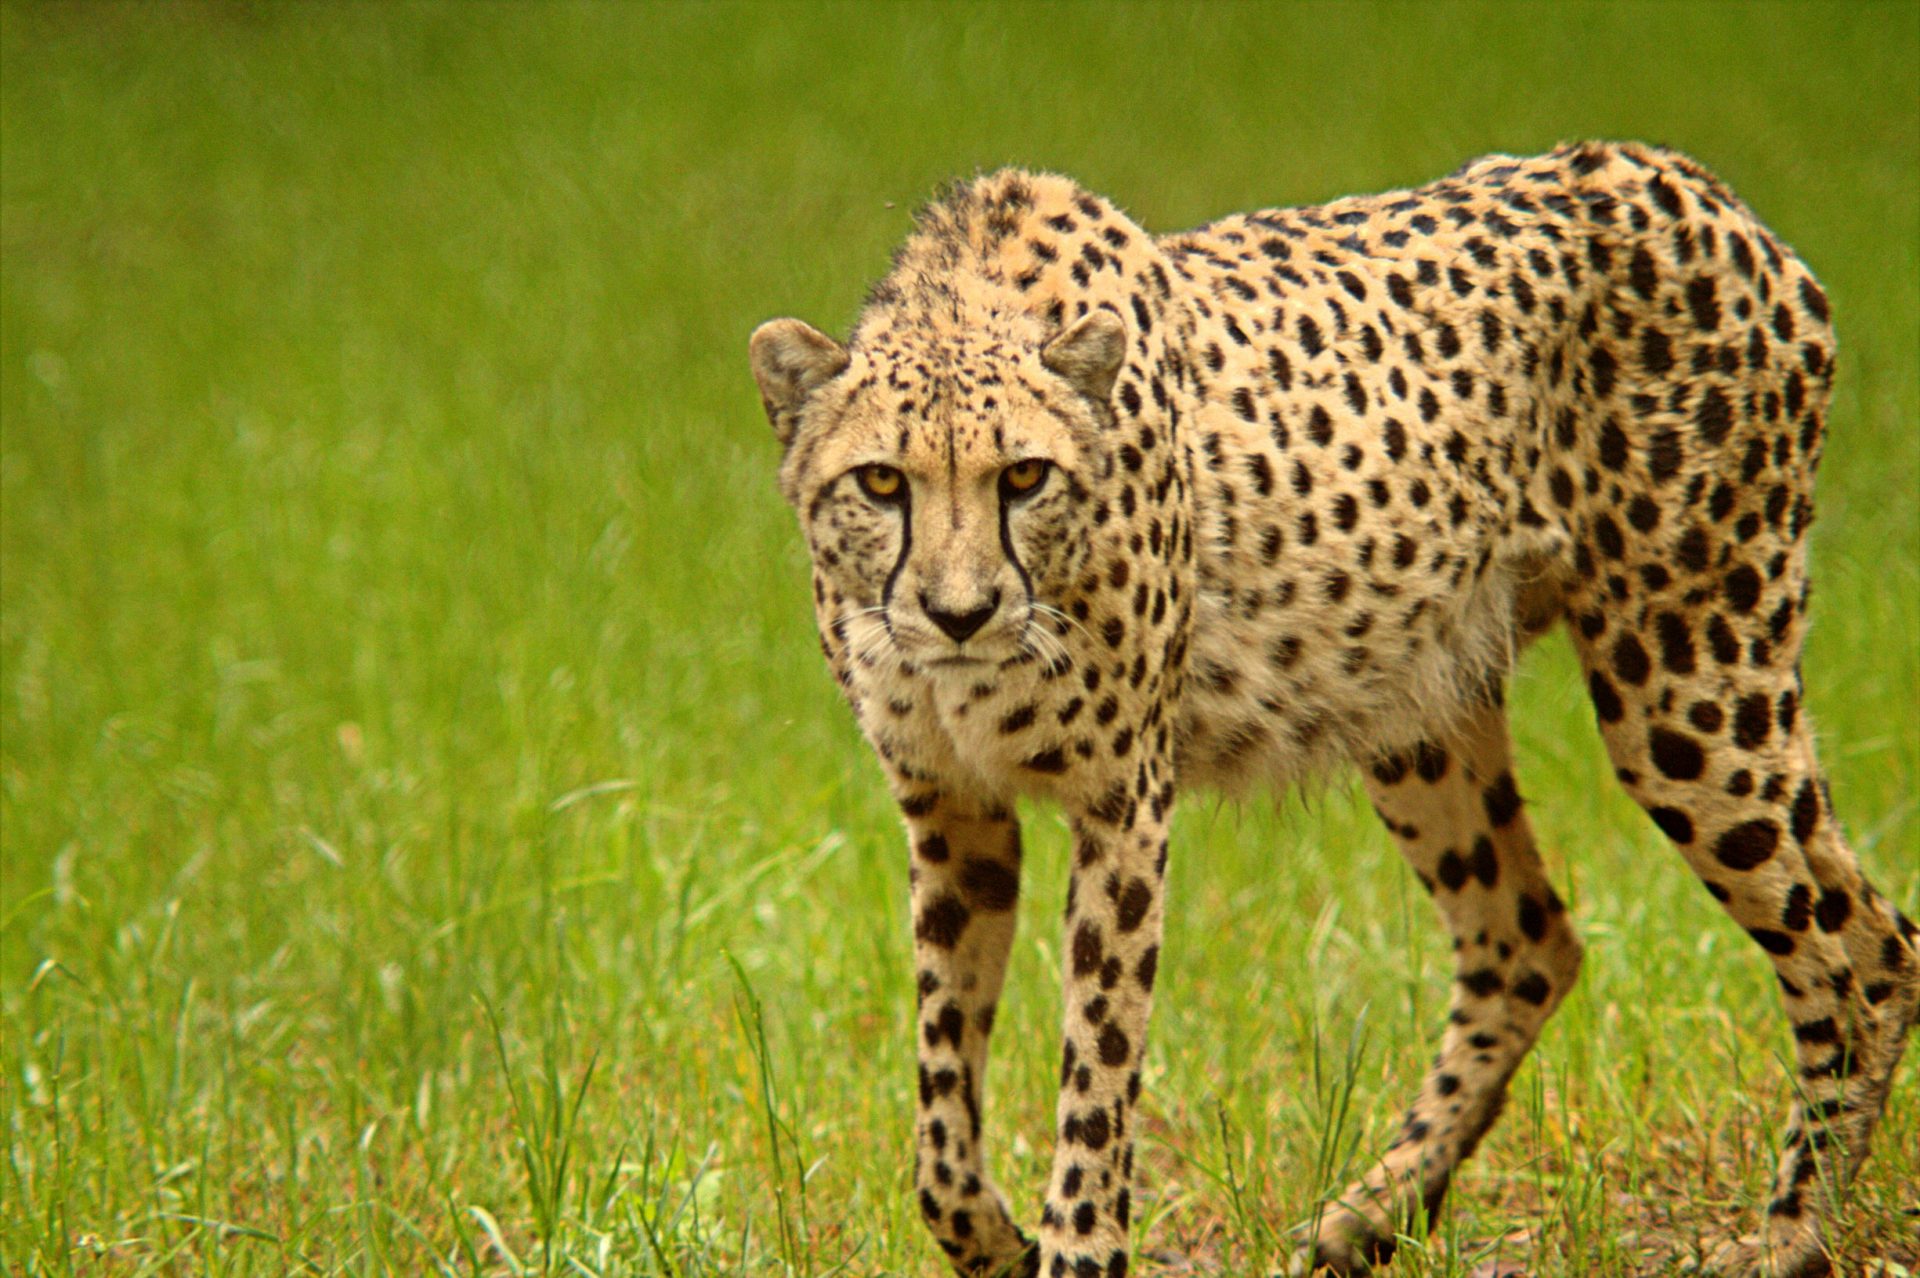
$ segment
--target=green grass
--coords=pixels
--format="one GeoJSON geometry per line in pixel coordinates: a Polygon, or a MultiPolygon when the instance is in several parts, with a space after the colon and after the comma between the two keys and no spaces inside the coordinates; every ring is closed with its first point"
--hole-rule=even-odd
{"type": "MultiPolygon", "coordinates": [[[[918,200],[949,174],[1009,161],[1069,170],[1162,230],[1235,209],[1423,181],[1485,150],[1532,151],[1573,136],[1644,136],[1712,164],[1815,266],[1832,292],[1844,348],[1816,537],[1816,623],[1806,675],[1840,809],[1881,888],[1920,913],[1920,107],[1920,18],[1912,7],[1034,7],[275,7],[239,5],[0,8],[0,1123],[0,1271],[27,1274],[501,1273],[638,1275],[929,1274],[938,1266],[909,1198],[910,980],[901,841],[881,783],[815,654],[799,541],[772,485],[775,454],[746,370],[745,334],[774,313],[844,327],[918,200]]],[[[1636,1229],[1688,1236],[1756,1206],[1787,1105],[1789,1042],[1765,963],[1612,786],[1563,641],[1531,652],[1514,694],[1524,780],[1556,880],[1574,903],[1590,959],[1435,1238],[1396,1272],[1465,1273],[1474,1241],[1547,1220],[1536,1273],[1622,1272],[1636,1229]]],[[[1185,806],[1143,1129],[1141,1242],[1247,1275],[1353,1155],[1378,1151],[1431,1049],[1444,1001],[1447,949],[1424,899],[1343,777],[1302,800],[1185,806]]],[[[1065,839],[1055,813],[1031,811],[1029,888],[993,1075],[993,1163],[1032,1213],[1047,1157],[1065,839]]],[[[1915,1260],[1920,1102],[1909,1062],[1841,1241],[1847,1257],[1915,1260]]]]}

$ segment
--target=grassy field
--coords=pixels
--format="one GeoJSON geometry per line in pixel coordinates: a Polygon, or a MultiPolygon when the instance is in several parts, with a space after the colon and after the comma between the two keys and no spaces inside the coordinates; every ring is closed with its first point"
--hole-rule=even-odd
{"type": "MultiPolygon", "coordinates": [[[[746,370],[745,334],[774,313],[844,328],[918,201],[947,175],[1010,161],[1070,171],[1162,230],[1235,209],[1423,181],[1484,150],[1530,152],[1574,136],[1646,136],[1706,159],[1814,264],[1833,296],[1844,349],[1815,540],[1815,626],[1806,676],[1839,808],[1880,887],[1920,914],[1920,13],[1898,6],[523,7],[232,5],[0,8],[0,1124],[0,1272],[26,1274],[923,1275],[938,1267],[909,1202],[911,980],[901,839],[881,782],[816,655],[798,538],[772,484],[775,452],[746,370]]],[[[1441,1231],[1393,1272],[1467,1275],[1503,1234],[1545,1222],[1501,1254],[1540,1275],[1634,1273],[1643,1237],[1685,1241],[1756,1208],[1787,1107],[1789,1040],[1767,965],[1611,784],[1566,644],[1555,637],[1530,654],[1514,692],[1523,781],[1552,870],[1590,947],[1585,977],[1516,1081],[1509,1116],[1462,1179],[1441,1231]]],[[[1450,964],[1431,908],[1344,777],[1303,799],[1183,810],[1141,1154],[1140,1244],[1232,1278],[1253,1274],[1351,1159],[1379,1151],[1435,1042],[1450,964]]],[[[1031,810],[1029,888],[993,1078],[994,1165],[1035,1213],[1051,1112],[1065,831],[1052,811],[1031,810]]],[[[1920,1268],[1920,1087],[1910,1058],[1838,1244],[1854,1276],[1879,1256],[1920,1268]]]]}

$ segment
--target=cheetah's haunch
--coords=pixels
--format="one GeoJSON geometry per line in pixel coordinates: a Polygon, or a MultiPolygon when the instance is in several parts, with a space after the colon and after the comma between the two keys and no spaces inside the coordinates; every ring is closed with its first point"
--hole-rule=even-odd
{"type": "Polygon", "coordinates": [[[960,186],[925,210],[845,347],[793,319],[766,323],[752,336],[752,366],[784,455],[779,478],[811,547],[817,620],[828,661],[888,774],[908,827],[920,1011],[917,1179],[921,1212],[958,1272],[1117,1277],[1128,1270],[1132,1121],[1159,949],[1168,823],[1178,789],[1282,781],[1341,758],[1360,761],[1370,796],[1454,935],[1459,969],[1439,1054],[1389,1152],[1308,1230],[1298,1267],[1358,1273],[1390,1255],[1395,1234],[1438,1209],[1453,1170],[1495,1120],[1509,1078],[1576,976],[1581,946],[1544,873],[1511,771],[1501,688],[1526,638],[1565,619],[1618,777],[1775,965],[1795,1034],[1799,1095],[1761,1232],[1716,1258],[1721,1272],[1779,1277],[1825,1272],[1821,1205],[1863,1158],[1920,996],[1915,928],[1863,879],[1821,784],[1797,669],[1806,620],[1806,535],[1834,364],[1827,300],[1808,270],[1712,175],[1671,151],[1589,144],[1526,160],[1493,156],[1420,190],[1233,217],[1160,239],[1065,178],[1006,170],[960,186]],[[1057,1150],[1036,1241],[1020,1230],[985,1173],[980,1122],[987,1044],[1013,930],[1021,857],[1013,800],[1020,793],[1056,798],[1075,831],[1057,1150]]]}

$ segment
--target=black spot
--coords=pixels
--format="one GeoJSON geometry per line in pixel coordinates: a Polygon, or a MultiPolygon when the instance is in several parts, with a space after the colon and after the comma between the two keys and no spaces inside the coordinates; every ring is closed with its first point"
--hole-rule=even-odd
{"type": "Polygon", "coordinates": [[[1589,368],[1592,378],[1592,390],[1594,395],[1603,397],[1611,393],[1616,380],[1617,360],[1610,350],[1604,346],[1595,346],[1589,357],[1589,368]]]}
{"type": "Polygon", "coordinates": [[[1761,692],[1740,698],[1736,706],[1733,718],[1733,740],[1742,749],[1752,750],[1765,742],[1770,734],[1772,723],[1772,709],[1769,697],[1761,692]]]}
{"type": "Polygon", "coordinates": [[[1017,901],[1019,892],[1019,878],[1017,873],[1003,862],[986,858],[969,858],[962,867],[960,882],[969,899],[976,908],[992,912],[1002,912],[1012,909],[1017,901]]]}
{"type": "Polygon", "coordinates": [[[1324,340],[1317,322],[1309,316],[1303,314],[1298,318],[1297,327],[1298,341],[1309,358],[1316,356],[1324,349],[1324,340]]]}
{"type": "Polygon", "coordinates": [[[1656,175],[1649,184],[1648,188],[1661,209],[1671,217],[1678,218],[1684,213],[1684,205],[1677,191],[1661,176],[1656,175]]]}
{"type": "Polygon", "coordinates": [[[1536,304],[1536,297],[1531,284],[1522,274],[1515,272],[1509,279],[1509,291],[1523,314],[1531,314],[1536,304]]]}
{"type": "Polygon", "coordinates": [[[1116,1025],[1110,1021],[1101,1030],[1096,1043],[1100,1062],[1109,1067],[1116,1067],[1125,1064],[1130,1051],[1130,1043],[1125,1033],[1116,1025]]]}
{"type": "Polygon", "coordinates": [[[1045,774],[1057,774],[1065,771],[1067,764],[1062,751],[1058,748],[1053,748],[1034,755],[1024,761],[1023,766],[1029,770],[1045,774]]]}
{"type": "Polygon", "coordinates": [[[1389,459],[1395,461],[1403,460],[1407,450],[1407,439],[1404,426],[1398,420],[1388,419],[1383,429],[1384,445],[1389,459]]]}
{"type": "Polygon", "coordinates": [[[1663,833],[1676,844],[1685,845],[1692,843],[1694,836],[1694,827],[1690,816],[1684,811],[1671,807],[1657,806],[1648,809],[1648,814],[1663,833]]]}
{"type": "Polygon", "coordinates": [[[1624,538],[1615,522],[1610,515],[1602,514],[1594,521],[1593,528],[1595,542],[1606,558],[1618,560],[1624,556],[1625,548],[1624,538]]]}
{"type": "Polygon", "coordinates": [[[1608,416],[1602,424],[1599,443],[1601,463],[1609,470],[1619,472],[1625,467],[1629,458],[1629,441],[1613,416],[1608,416]]]}
{"type": "Polygon", "coordinates": [[[1707,568],[1711,555],[1711,544],[1705,531],[1697,526],[1684,533],[1675,546],[1676,557],[1681,566],[1691,572],[1700,572],[1707,568]]]}
{"type": "Polygon", "coordinates": [[[915,933],[917,938],[926,943],[940,949],[953,949],[970,919],[970,911],[957,895],[945,891],[938,895],[923,908],[916,922],[915,933]]]}
{"type": "Polygon", "coordinates": [[[1374,776],[1381,784],[1389,786],[1396,785],[1403,781],[1408,774],[1409,765],[1405,757],[1395,754],[1386,754],[1375,760],[1371,769],[1374,776]]]}
{"type": "Polygon", "coordinates": [[[1513,993],[1522,1000],[1534,1006],[1543,1005],[1551,994],[1550,983],[1538,972],[1529,972],[1513,986],[1513,993]]]}
{"type": "Polygon", "coordinates": [[[1468,866],[1471,873],[1487,887],[1495,887],[1499,874],[1499,865],[1498,858],[1491,840],[1483,835],[1476,838],[1468,866]]]}
{"type": "Polygon", "coordinates": [[[1519,898],[1518,907],[1518,921],[1523,934],[1531,941],[1538,942],[1544,939],[1547,929],[1547,915],[1544,907],[1534,895],[1522,893],[1519,898]]]}
{"type": "Polygon", "coordinates": [[[1603,723],[1612,723],[1620,721],[1624,715],[1624,707],[1617,691],[1604,674],[1597,669],[1589,673],[1589,692],[1598,717],[1603,723]]]}
{"type": "Polygon", "coordinates": [[[1811,278],[1803,278],[1799,285],[1799,292],[1803,305],[1816,319],[1824,323],[1829,320],[1830,314],[1827,296],[1811,278]]]}
{"type": "Polygon", "coordinates": [[[1292,383],[1292,372],[1290,362],[1281,350],[1274,348],[1268,352],[1268,368],[1278,387],[1283,392],[1290,391],[1292,383]]]}
{"type": "Polygon", "coordinates": [[[1644,685],[1651,673],[1652,665],[1647,651],[1637,636],[1631,633],[1622,633],[1615,642],[1611,656],[1611,664],[1616,675],[1626,683],[1636,686],[1644,685]]]}
{"type": "Polygon", "coordinates": [[[1643,245],[1636,248],[1631,260],[1629,270],[1629,281],[1635,292],[1644,300],[1652,300],[1657,287],[1658,274],[1651,255],[1643,245]]]}
{"type": "Polygon", "coordinates": [[[1504,328],[1498,315],[1489,307],[1481,311],[1479,317],[1482,344],[1484,349],[1489,352],[1496,350],[1503,339],[1504,328]]]}
{"type": "Polygon", "coordinates": [[[1815,920],[1821,931],[1829,933],[1839,931],[1846,923],[1851,913],[1851,900],[1849,894],[1842,889],[1824,891],[1814,909],[1815,920]]]}
{"type": "Polygon", "coordinates": [[[1674,365],[1671,340],[1664,331],[1651,324],[1642,329],[1640,341],[1640,355],[1642,366],[1650,373],[1658,375],[1667,373],[1674,365]]]}
{"type": "Polygon", "coordinates": [[[1775,853],[1779,837],[1779,827],[1770,819],[1760,818],[1744,822],[1729,829],[1719,837],[1714,846],[1714,854],[1719,861],[1730,868],[1741,871],[1751,870],[1770,859],[1775,853]]]}
{"type": "Polygon", "coordinates": [[[1749,242],[1738,233],[1729,233],[1727,238],[1733,264],[1742,276],[1752,280],[1755,268],[1755,261],[1749,242]]]}
{"type": "Polygon", "coordinates": [[[943,1039],[957,1048],[961,1045],[965,1027],[965,1018],[960,1006],[949,1001],[941,1010],[929,1036],[929,1042],[935,1046],[943,1039]]]}
{"type": "Polygon", "coordinates": [[[1143,878],[1135,878],[1124,889],[1117,905],[1116,924],[1121,933],[1128,933],[1137,929],[1144,920],[1154,901],[1153,887],[1143,878]]]}
{"type": "Polygon", "coordinates": [[[1128,787],[1124,779],[1113,784],[1104,795],[1089,808],[1089,815],[1107,824],[1119,824],[1127,814],[1129,801],[1128,787]]]}
{"type": "Polygon", "coordinates": [[[1672,673],[1683,674],[1694,672],[1696,666],[1694,643],[1686,620],[1680,613],[1665,611],[1656,617],[1656,630],[1660,646],[1663,667],[1672,673]]]}
{"type": "Polygon", "coordinates": [[[1810,924],[1813,908],[1812,890],[1804,884],[1796,883],[1791,889],[1781,914],[1781,925],[1791,932],[1804,932],[1810,924]]]}
{"type": "Polygon", "coordinates": [[[1732,406],[1723,392],[1717,387],[1711,387],[1701,398],[1694,415],[1695,424],[1703,439],[1710,445],[1716,445],[1724,441],[1732,426],[1732,406]]]}
{"type": "Polygon", "coordinates": [[[1763,586],[1760,574],[1750,566],[1743,564],[1728,573],[1723,582],[1725,597],[1735,612],[1742,614],[1750,613],[1757,606],[1763,586]]]}
{"type": "Polygon", "coordinates": [[[1720,324],[1721,314],[1714,280],[1709,276],[1701,275],[1689,282],[1686,292],[1688,306],[1695,325],[1701,332],[1710,333],[1716,331],[1720,324]]]}
{"type": "Polygon", "coordinates": [[[1796,794],[1792,810],[1792,832],[1796,840],[1804,844],[1813,834],[1819,819],[1819,798],[1813,781],[1809,779],[1802,782],[1796,794]]]}
{"type": "Polygon", "coordinates": [[[1837,1042],[1839,1038],[1838,1026],[1830,1016],[1794,1026],[1794,1036],[1798,1042],[1817,1045],[1837,1042]]]}
{"type": "Polygon", "coordinates": [[[1677,474],[1684,462],[1685,456],[1679,433],[1673,430],[1663,430],[1654,435],[1648,448],[1648,467],[1651,477],[1657,482],[1663,482],[1677,474]]]}
{"type": "Polygon", "coordinates": [[[1461,974],[1456,978],[1459,984],[1470,993],[1479,997],[1488,997],[1505,989],[1505,982],[1499,973],[1489,968],[1483,968],[1461,974]]]}
{"type": "Polygon", "coordinates": [[[1687,735],[1657,726],[1649,732],[1649,748],[1653,762],[1662,774],[1675,780],[1695,780],[1705,771],[1705,756],[1699,744],[1687,735]]]}
{"type": "Polygon", "coordinates": [[[1484,791],[1483,800],[1487,815],[1495,828],[1505,827],[1517,816],[1521,806],[1521,799],[1516,790],[1511,772],[1504,772],[1484,791]]]}
{"type": "Polygon", "coordinates": [[[1076,976],[1087,976],[1099,970],[1105,959],[1104,943],[1099,929],[1090,922],[1082,922],[1076,930],[1072,947],[1072,965],[1076,976]]]}

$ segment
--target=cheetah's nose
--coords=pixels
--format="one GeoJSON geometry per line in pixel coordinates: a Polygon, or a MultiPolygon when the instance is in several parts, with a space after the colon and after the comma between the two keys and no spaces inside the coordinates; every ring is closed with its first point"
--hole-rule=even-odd
{"type": "Polygon", "coordinates": [[[927,617],[957,643],[963,642],[978,631],[996,611],[1001,599],[1000,593],[996,588],[982,606],[966,612],[951,612],[936,608],[925,593],[920,594],[920,602],[927,617]]]}

